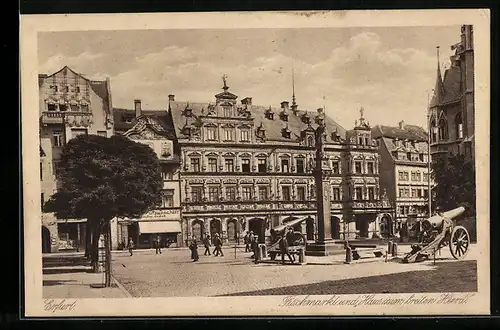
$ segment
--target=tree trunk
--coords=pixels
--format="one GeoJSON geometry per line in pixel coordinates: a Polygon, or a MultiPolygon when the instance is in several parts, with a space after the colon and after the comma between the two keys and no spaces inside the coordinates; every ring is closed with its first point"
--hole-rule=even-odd
{"type": "Polygon", "coordinates": [[[90,220],[87,219],[86,227],[85,246],[85,258],[90,259],[91,255],[92,239],[91,223],[90,220]]]}
{"type": "Polygon", "coordinates": [[[105,279],[105,286],[107,287],[111,287],[111,228],[110,223],[108,220],[105,226],[105,279]]]}
{"type": "Polygon", "coordinates": [[[101,226],[97,225],[92,229],[92,234],[91,255],[91,260],[92,270],[95,274],[99,272],[99,259],[98,261],[99,253],[99,246],[98,248],[100,232],[100,227],[101,226]]]}

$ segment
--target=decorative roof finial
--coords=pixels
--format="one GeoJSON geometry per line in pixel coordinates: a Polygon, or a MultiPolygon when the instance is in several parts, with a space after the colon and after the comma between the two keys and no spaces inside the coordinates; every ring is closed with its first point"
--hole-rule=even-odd
{"type": "Polygon", "coordinates": [[[364,113],[364,109],[362,106],[360,109],[360,119],[364,119],[363,115],[364,113]]]}
{"type": "Polygon", "coordinates": [[[292,107],[295,107],[296,105],[296,100],[294,84],[294,72],[293,61],[292,63],[292,107]]]}
{"type": "Polygon", "coordinates": [[[227,74],[223,74],[222,77],[223,83],[224,85],[222,89],[225,91],[229,88],[227,85],[227,74]]]}

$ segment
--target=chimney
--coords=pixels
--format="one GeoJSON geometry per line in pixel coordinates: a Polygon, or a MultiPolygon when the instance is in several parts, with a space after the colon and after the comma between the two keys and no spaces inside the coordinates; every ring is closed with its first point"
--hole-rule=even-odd
{"type": "Polygon", "coordinates": [[[252,99],[251,97],[247,97],[241,100],[241,102],[242,104],[247,105],[252,105],[252,99]]]}
{"type": "Polygon", "coordinates": [[[399,128],[403,130],[405,128],[405,124],[403,120],[399,122],[399,128]]]}
{"type": "Polygon", "coordinates": [[[285,113],[289,108],[289,103],[288,101],[285,101],[281,102],[281,107],[285,113]]]}
{"type": "Polygon", "coordinates": [[[169,101],[175,101],[175,95],[171,94],[169,94],[168,97],[169,101]]]}
{"type": "Polygon", "coordinates": [[[135,114],[136,118],[140,116],[141,116],[142,112],[141,104],[141,100],[137,99],[135,101],[134,99],[135,109],[135,114]]]}

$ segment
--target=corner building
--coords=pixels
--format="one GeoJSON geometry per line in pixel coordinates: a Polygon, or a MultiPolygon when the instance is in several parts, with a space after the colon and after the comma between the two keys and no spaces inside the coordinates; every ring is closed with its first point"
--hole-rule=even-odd
{"type": "MultiPolygon", "coordinates": [[[[42,206],[58,188],[58,163],[60,159],[63,146],[71,139],[82,134],[92,134],[110,137],[113,133],[112,103],[109,79],[99,80],[92,80],[66,66],[51,75],[39,74],[39,81],[40,155],[41,204],[42,206]]],[[[85,247],[86,219],[57,219],[53,213],[42,212],[42,249],[43,253],[65,250],[77,250],[85,247]]]]}
{"type": "Polygon", "coordinates": [[[185,241],[193,235],[199,238],[206,234],[220,233],[225,242],[240,242],[245,232],[250,230],[259,235],[259,241],[263,242],[270,237],[269,229],[298,218],[306,220],[294,228],[306,234],[308,240],[313,241],[317,236],[315,186],[313,174],[315,151],[315,131],[319,118],[324,118],[326,125],[326,150],[332,171],[330,178],[331,200],[331,232],[325,234],[329,239],[364,237],[371,237],[379,232],[378,224],[379,214],[390,209],[390,204],[381,200],[379,188],[379,161],[377,147],[371,137],[371,129],[362,116],[353,129],[348,131],[326,116],[322,108],[312,112],[299,110],[294,97],[291,105],[285,100],[279,108],[254,105],[250,96],[238,101],[238,96],[232,93],[224,81],[223,91],[215,96],[215,102],[199,103],[175,101],[175,95],[169,95],[169,107],[181,156],[181,169],[182,233],[185,241]]]}
{"type": "Polygon", "coordinates": [[[382,236],[392,237],[405,221],[410,226],[428,216],[429,187],[434,185],[428,171],[429,156],[428,151],[428,139],[426,130],[420,126],[406,124],[400,120],[398,127],[378,125],[372,129],[372,135],[379,145],[380,159],[380,184],[382,189],[386,191],[389,199],[394,208],[396,221],[383,224],[382,236]]]}

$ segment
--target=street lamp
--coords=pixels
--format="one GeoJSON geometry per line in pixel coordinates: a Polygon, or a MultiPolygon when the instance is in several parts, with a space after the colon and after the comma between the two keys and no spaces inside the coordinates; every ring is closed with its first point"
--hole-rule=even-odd
{"type": "Polygon", "coordinates": [[[431,125],[431,120],[432,118],[430,110],[430,92],[434,93],[435,91],[434,89],[427,93],[428,95],[428,99],[427,120],[428,142],[428,149],[427,147],[428,155],[427,159],[428,171],[428,178],[427,182],[428,186],[428,212],[429,218],[432,214],[432,204],[431,191],[431,142],[432,134],[436,134],[436,132],[437,128],[433,125],[431,125]]]}

